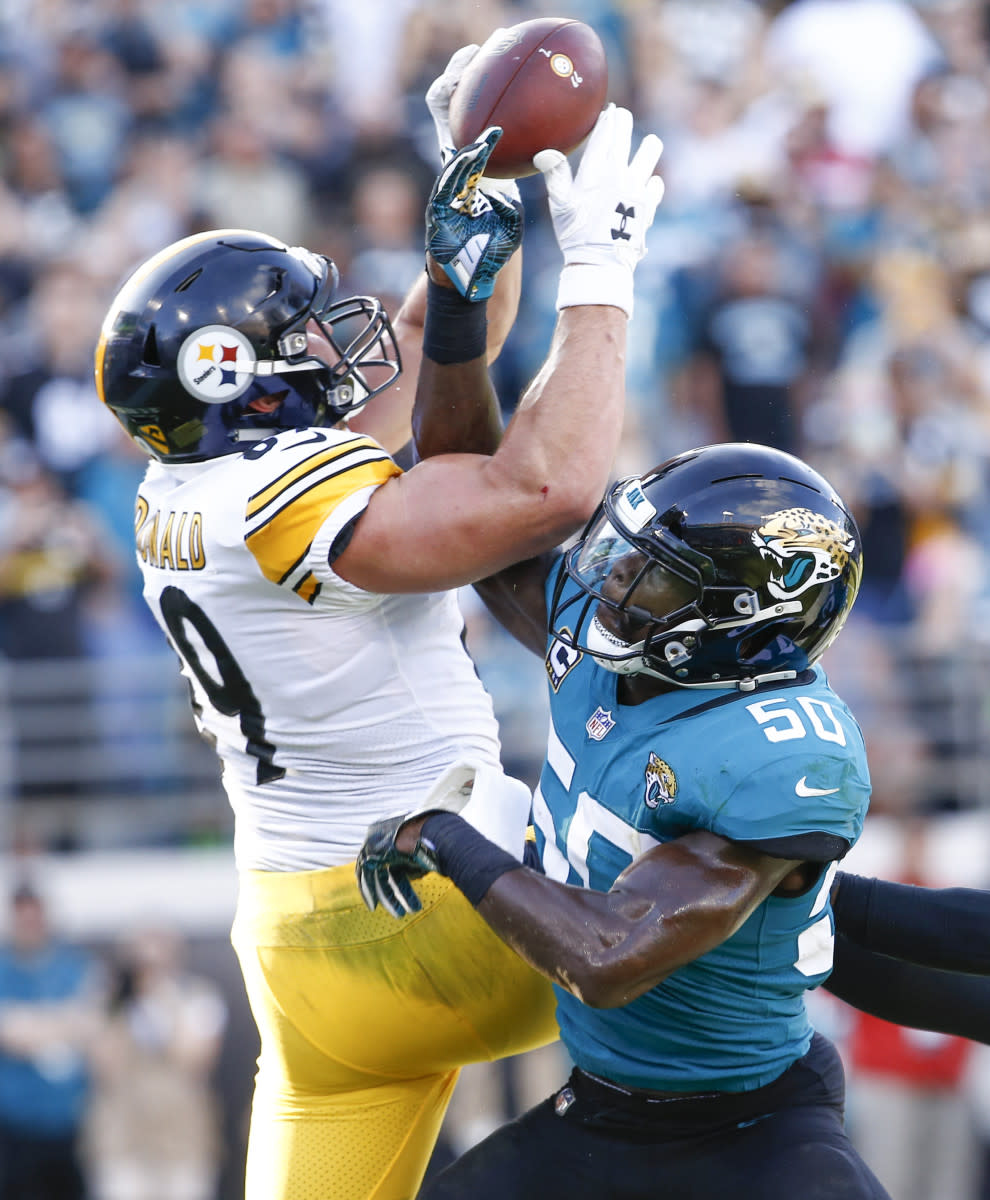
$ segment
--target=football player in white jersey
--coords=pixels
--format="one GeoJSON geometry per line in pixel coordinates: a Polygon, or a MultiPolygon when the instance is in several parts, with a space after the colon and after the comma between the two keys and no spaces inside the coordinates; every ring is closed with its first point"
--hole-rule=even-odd
{"type": "MultiPolygon", "coordinates": [[[[212,231],[171,245],[134,272],[110,306],[95,357],[99,394],[152,459],[136,500],[136,543],[148,602],[182,663],[200,728],[216,747],[235,819],[235,855],[241,882],[233,938],[262,1040],[246,1170],[246,1194],[253,1200],[400,1200],[417,1192],[461,1065],[521,1051],[557,1038],[550,987],[493,934],[446,879],[424,883],[422,915],[403,926],[365,910],[354,884],[354,860],[369,822],[420,807],[451,807],[520,855],[530,791],[502,774],[492,707],[463,646],[454,588],[556,544],[586,520],[608,476],[622,423],[625,337],[636,267],[661,193],[658,139],[648,135],[632,153],[632,115],[610,105],[588,139],[576,177],[556,150],[535,156],[547,179],[555,231],[564,256],[553,345],[493,456],[441,455],[402,471],[391,456],[409,436],[409,394],[420,356],[446,365],[445,384],[456,394],[459,374],[496,348],[513,316],[519,256],[499,275],[522,235],[519,207],[478,185],[498,129],[450,157],[427,208],[427,277],[414,286],[393,327],[377,299],[337,295],[337,271],[330,259],[247,230],[212,231]]],[[[431,89],[441,134],[450,70],[443,88],[431,89]]]]}

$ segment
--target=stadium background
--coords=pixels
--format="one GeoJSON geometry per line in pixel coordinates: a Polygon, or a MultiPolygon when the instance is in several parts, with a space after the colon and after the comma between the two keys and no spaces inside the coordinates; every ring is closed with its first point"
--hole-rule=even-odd
{"type": "MultiPolygon", "coordinates": [[[[572,0],[568,3],[411,0],[0,0],[0,883],[30,877],[49,901],[59,932],[100,952],[143,922],[166,922],[186,940],[190,964],[221,985],[230,1013],[216,1079],[227,1135],[218,1200],[237,1196],[255,1040],[226,936],[234,899],[230,817],[211,752],[196,737],[174,662],[144,610],[130,544],[132,497],[144,463],[96,401],[91,362],[100,317],[126,271],[163,244],[205,227],[249,226],[333,256],[347,290],[383,295],[392,309],[422,266],[422,208],[438,160],[423,93],[455,48],[532,15],[571,15],[591,22],[608,47],[611,98],[632,108],[640,128],[663,136],[666,194],[638,278],[629,368],[629,416],[619,472],[640,470],[690,445],[733,437],[768,441],[806,456],[853,504],[866,541],[867,580],[852,619],[825,664],[866,731],[876,785],[871,818],[849,865],[923,883],[990,884],[990,635],[987,502],[990,485],[990,26],[985,5],[968,0],[572,0]]],[[[850,1072],[850,1124],[867,1142],[881,1117],[894,1155],[909,1163],[913,1200],[976,1200],[990,1194],[981,1165],[990,1131],[990,1069],[983,1049],[915,1039],[869,1054],[880,1042],[833,1005],[818,1017],[840,1040],[850,1072]],[[950,1185],[936,1153],[942,1119],[964,1127],[966,1168],[950,1185]],[[904,1110],[878,1112],[871,1086],[893,1082],[904,1110]]],[[[533,781],[543,752],[544,701],[540,665],[509,643],[465,592],[470,646],[498,707],[508,769],[533,781]]],[[[526,180],[525,281],[520,318],[495,372],[507,414],[549,342],[558,257],[539,180],[526,180]]],[[[456,1099],[440,1155],[450,1153],[557,1080],[560,1062],[544,1059],[470,1073],[456,1099]]]]}

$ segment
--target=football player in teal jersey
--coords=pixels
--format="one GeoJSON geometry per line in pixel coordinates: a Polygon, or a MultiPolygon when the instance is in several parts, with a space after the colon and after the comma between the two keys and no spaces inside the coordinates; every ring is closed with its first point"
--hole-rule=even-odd
{"type": "Polygon", "coordinates": [[[803,997],[831,971],[834,927],[829,899],[836,866],[861,833],[871,788],[861,731],[817,663],[852,608],[861,573],[860,539],[852,516],[829,484],[800,460],[767,447],[730,443],[684,453],[643,476],[616,482],[574,547],[509,569],[478,588],[501,621],[545,659],[550,691],[549,749],[533,804],[540,870],[523,867],[450,813],[382,823],[365,844],[360,870],[366,896],[399,910],[417,901],[397,859],[449,875],[498,935],[555,984],[560,1035],[575,1065],[568,1086],[472,1150],[429,1185],[423,1196],[643,1197],[661,1185],[665,1200],[721,1194],[743,1179],[747,1197],[784,1200],[798,1190],[819,1197],[883,1197],[882,1187],[856,1153],[843,1129],[843,1078],[837,1051],[810,1024],[803,997]]]}

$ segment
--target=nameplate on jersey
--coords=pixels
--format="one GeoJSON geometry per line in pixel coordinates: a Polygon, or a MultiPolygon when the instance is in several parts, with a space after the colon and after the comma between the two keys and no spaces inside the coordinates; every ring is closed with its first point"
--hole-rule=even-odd
{"type": "Polygon", "coordinates": [[[137,552],[144,562],[161,569],[180,571],[201,571],[206,565],[202,516],[200,512],[151,510],[145,498],[139,495],[136,502],[135,531],[137,552]]]}
{"type": "MultiPolygon", "coordinates": [[[[574,647],[567,644],[558,638],[554,638],[545,659],[545,663],[551,687],[557,692],[565,677],[582,658],[582,652],[574,647]]],[[[561,632],[569,636],[571,631],[565,628],[561,632]]]]}

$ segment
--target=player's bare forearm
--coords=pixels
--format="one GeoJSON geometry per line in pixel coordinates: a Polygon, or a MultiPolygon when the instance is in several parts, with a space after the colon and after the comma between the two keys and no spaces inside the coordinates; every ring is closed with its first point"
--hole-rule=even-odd
{"type": "MultiPolygon", "coordinates": [[[[494,454],[503,435],[499,405],[489,375],[486,355],[465,362],[439,364],[424,353],[421,362],[412,422],[414,442],[418,458],[423,459],[440,454],[460,451],[488,455],[494,454]]],[[[440,287],[452,287],[443,272],[427,255],[430,279],[440,287]]],[[[495,293],[489,303],[489,344],[491,339],[491,316],[495,293]]],[[[496,295],[504,273],[509,269],[507,265],[496,278],[496,295]]]]}
{"type": "Polygon", "coordinates": [[[565,885],[530,870],[514,870],[496,879],[477,909],[494,931],[535,968],[591,1006],[605,1008],[624,1005],[652,988],[677,969],[725,941],[796,864],[783,860],[773,860],[708,833],[698,831],[660,846],[635,861],[606,893],[565,885]],[[540,913],[539,926],[532,921],[533,912],[540,913]]]}
{"type": "MultiPolygon", "coordinates": [[[[350,428],[374,437],[391,453],[395,453],[414,436],[419,457],[461,449],[489,454],[494,453],[501,431],[499,411],[487,369],[483,373],[486,405],[490,403],[497,420],[497,435],[476,447],[456,441],[456,431],[442,438],[442,425],[438,422],[431,425],[422,440],[414,406],[424,364],[422,347],[427,305],[427,275],[426,271],[416,279],[393,321],[402,364],[402,374],[393,386],[375,397],[364,410],[349,420],[350,428]]],[[[488,319],[485,367],[496,360],[516,318],[521,287],[522,252],[518,250],[498,273],[487,309],[488,319]]],[[[452,379],[443,386],[456,393],[460,386],[452,379]]],[[[448,282],[441,271],[429,277],[443,280],[442,286],[448,282]]],[[[443,411],[442,399],[438,404],[438,413],[443,411]]],[[[470,428],[473,437],[477,428],[470,428]]]]}
{"type": "Polygon", "coordinates": [[[608,482],[621,435],[624,412],[627,319],[620,309],[605,305],[584,305],[564,309],[559,313],[549,354],[522,398],[507,428],[497,463],[538,486],[547,497],[555,481],[567,480],[568,487],[585,492],[582,520],[590,516],[608,482]]]}
{"type": "Polygon", "coordinates": [[[488,302],[488,326],[487,355],[489,365],[496,360],[502,349],[516,320],[521,292],[523,252],[520,246],[497,274],[493,293],[488,302]]]}
{"type": "Polygon", "coordinates": [[[440,366],[424,356],[421,366],[412,420],[414,445],[418,459],[459,451],[488,455],[495,453],[502,435],[500,411],[484,357],[462,363],[440,366]]]}

